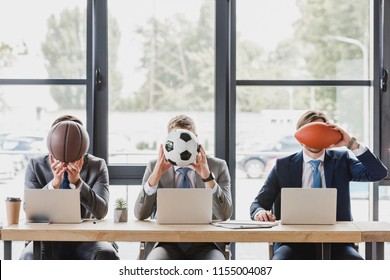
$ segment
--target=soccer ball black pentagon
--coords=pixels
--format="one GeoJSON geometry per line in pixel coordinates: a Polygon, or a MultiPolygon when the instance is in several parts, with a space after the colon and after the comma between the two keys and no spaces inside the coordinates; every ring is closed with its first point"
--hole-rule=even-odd
{"type": "Polygon", "coordinates": [[[196,136],[191,132],[187,130],[182,129],[178,129],[169,133],[164,143],[164,154],[167,160],[174,165],[181,166],[187,166],[196,161],[196,157],[198,153],[198,144],[196,136]]]}

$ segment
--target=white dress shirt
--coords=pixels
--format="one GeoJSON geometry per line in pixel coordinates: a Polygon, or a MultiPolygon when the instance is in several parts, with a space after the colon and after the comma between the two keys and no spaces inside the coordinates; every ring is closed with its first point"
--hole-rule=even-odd
{"type": "MultiPolygon", "coordinates": [[[[152,195],[157,192],[157,186],[159,185],[151,186],[149,184],[147,179],[143,187],[146,194],[148,195],[152,195]]],[[[188,171],[187,175],[190,180],[191,186],[191,188],[194,188],[196,179],[195,178],[196,173],[193,167],[191,165],[186,167],[192,169],[188,171]]],[[[178,171],[177,173],[176,170],[181,167],[175,166],[174,165],[175,177],[175,187],[177,187],[179,186],[182,179],[181,175],[178,171]]],[[[215,187],[212,189],[213,191],[214,194],[217,190],[217,188],[215,187]]]]}
{"type": "MultiPolygon", "coordinates": [[[[303,165],[302,184],[302,188],[310,188],[312,187],[313,177],[313,167],[309,162],[309,161],[314,160],[320,160],[321,162],[318,168],[319,172],[320,170],[321,178],[322,188],[326,188],[327,186],[326,185],[324,173],[324,167],[323,163],[325,155],[325,153],[320,157],[316,159],[314,159],[303,153],[303,165]]],[[[352,150],[355,156],[359,156],[364,153],[367,149],[367,148],[361,145],[360,144],[358,149],[352,150]]],[[[327,187],[331,187],[333,186],[329,186],[327,187]]]]}

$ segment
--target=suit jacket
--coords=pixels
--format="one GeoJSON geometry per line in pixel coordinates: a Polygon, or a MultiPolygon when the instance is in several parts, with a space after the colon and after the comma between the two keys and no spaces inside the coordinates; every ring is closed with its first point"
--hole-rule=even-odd
{"type": "MultiPolygon", "coordinates": [[[[213,219],[226,220],[230,218],[232,213],[231,182],[230,176],[226,162],[223,160],[215,158],[207,158],[210,171],[214,174],[216,183],[215,188],[217,188],[216,192],[213,195],[213,204],[212,208],[213,214],[213,219]]],[[[156,160],[149,162],[143,177],[141,189],[134,206],[134,214],[137,219],[142,220],[149,218],[154,218],[156,214],[156,203],[157,193],[149,196],[144,191],[143,186],[149,178],[156,164],[156,160]]],[[[175,186],[175,179],[174,168],[172,167],[164,174],[163,174],[158,184],[158,188],[169,188],[175,186]]],[[[195,179],[195,188],[205,188],[205,184],[196,172],[195,179]]],[[[146,254],[157,245],[153,243],[147,243],[145,248],[146,254]]],[[[224,244],[218,242],[217,246],[223,251],[224,244]]]]}
{"type": "MultiPolygon", "coordinates": [[[[81,216],[84,218],[93,218],[101,219],[105,217],[108,211],[109,195],[109,181],[108,170],[105,162],[103,159],[87,154],[84,157],[84,163],[80,175],[82,182],[79,188],[80,192],[81,210],[81,216]]],[[[52,181],[53,175],[48,154],[30,159],[26,170],[25,179],[25,189],[37,189],[48,188],[48,184],[52,181]]]]}
{"type": "MultiPolygon", "coordinates": [[[[338,221],[352,221],[349,181],[373,182],[381,180],[387,176],[387,169],[379,159],[368,150],[364,153],[356,158],[350,157],[348,151],[326,150],[324,160],[324,173],[327,188],[337,188],[337,215],[336,217],[338,221]]],[[[275,214],[277,219],[280,219],[280,209],[277,203],[280,198],[280,190],[284,187],[302,187],[303,151],[277,160],[276,164],[270,173],[262,188],[257,195],[250,207],[250,215],[253,220],[255,214],[260,210],[270,210],[275,202],[275,214]]]]}

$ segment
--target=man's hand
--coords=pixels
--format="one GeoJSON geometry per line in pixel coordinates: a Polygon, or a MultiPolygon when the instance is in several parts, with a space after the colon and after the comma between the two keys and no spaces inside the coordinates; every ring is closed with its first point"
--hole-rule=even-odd
{"type": "Polygon", "coordinates": [[[148,180],[148,182],[150,186],[154,186],[157,185],[162,175],[167,172],[167,170],[173,165],[168,161],[167,161],[164,154],[163,147],[161,144],[160,147],[159,152],[156,164],[154,169],[148,180]]]}
{"type": "MultiPolygon", "coordinates": [[[[352,138],[351,136],[342,129],[334,124],[326,123],[330,126],[337,130],[341,133],[342,137],[338,142],[332,145],[331,146],[330,148],[340,147],[345,146],[347,147],[350,142],[352,138]]],[[[359,144],[356,142],[355,141],[351,147],[350,146],[351,150],[353,150],[359,148],[359,144]]]]}
{"type": "Polygon", "coordinates": [[[210,172],[207,161],[207,157],[204,149],[200,144],[199,148],[199,152],[196,159],[196,162],[191,164],[194,168],[201,178],[206,179],[210,174],[210,172]]]}
{"type": "MultiPolygon", "coordinates": [[[[208,165],[206,153],[204,149],[200,144],[199,148],[199,152],[196,159],[196,162],[191,164],[202,179],[206,179],[208,178],[210,174],[210,170],[208,165]]],[[[208,188],[213,189],[216,184],[216,180],[211,180],[207,182],[205,182],[205,187],[208,188]]]]}
{"type": "Polygon", "coordinates": [[[262,210],[264,211],[259,211],[254,217],[256,221],[267,221],[274,222],[276,219],[275,215],[272,214],[271,211],[262,210]]]}
{"type": "Polygon", "coordinates": [[[68,179],[70,183],[74,184],[78,183],[77,182],[80,178],[80,173],[82,169],[84,161],[84,157],[81,157],[78,161],[74,162],[69,162],[66,167],[68,174],[68,179]]]}
{"type": "Polygon", "coordinates": [[[55,189],[57,189],[59,188],[61,184],[63,179],[63,175],[67,168],[66,167],[66,163],[61,162],[55,159],[51,153],[49,156],[49,158],[53,175],[53,179],[52,184],[55,189]]]}

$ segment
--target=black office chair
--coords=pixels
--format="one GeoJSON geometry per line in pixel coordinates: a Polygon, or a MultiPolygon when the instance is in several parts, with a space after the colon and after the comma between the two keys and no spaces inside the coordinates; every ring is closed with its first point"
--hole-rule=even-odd
{"type": "MultiPolygon", "coordinates": [[[[279,194],[274,203],[272,207],[272,213],[275,215],[276,219],[276,220],[280,220],[281,216],[280,210],[281,208],[281,195],[279,194]]],[[[274,242],[269,242],[269,247],[268,245],[269,253],[269,257],[270,261],[273,257],[274,253],[274,242]]]]}
{"type": "MultiPolygon", "coordinates": [[[[140,242],[140,248],[139,253],[137,259],[140,260],[144,260],[146,259],[145,250],[145,242],[140,242]]],[[[231,255],[230,248],[230,243],[226,243],[225,245],[225,249],[224,254],[225,260],[230,260],[231,255]]]]}
{"type": "MultiPolygon", "coordinates": [[[[281,198],[280,194],[279,194],[274,203],[272,209],[272,211],[276,217],[277,220],[280,220],[281,216],[281,198]]],[[[274,242],[269,242],[269,258],[270,260],[273,258],[274,252],[274,242]]],[[[355,249],[358,253],[359,251],[359,243],[355,243],[354,246],[355,249]]],[[[323,248],[318,248],[318,252],[319,251],[323,248]]]]}

